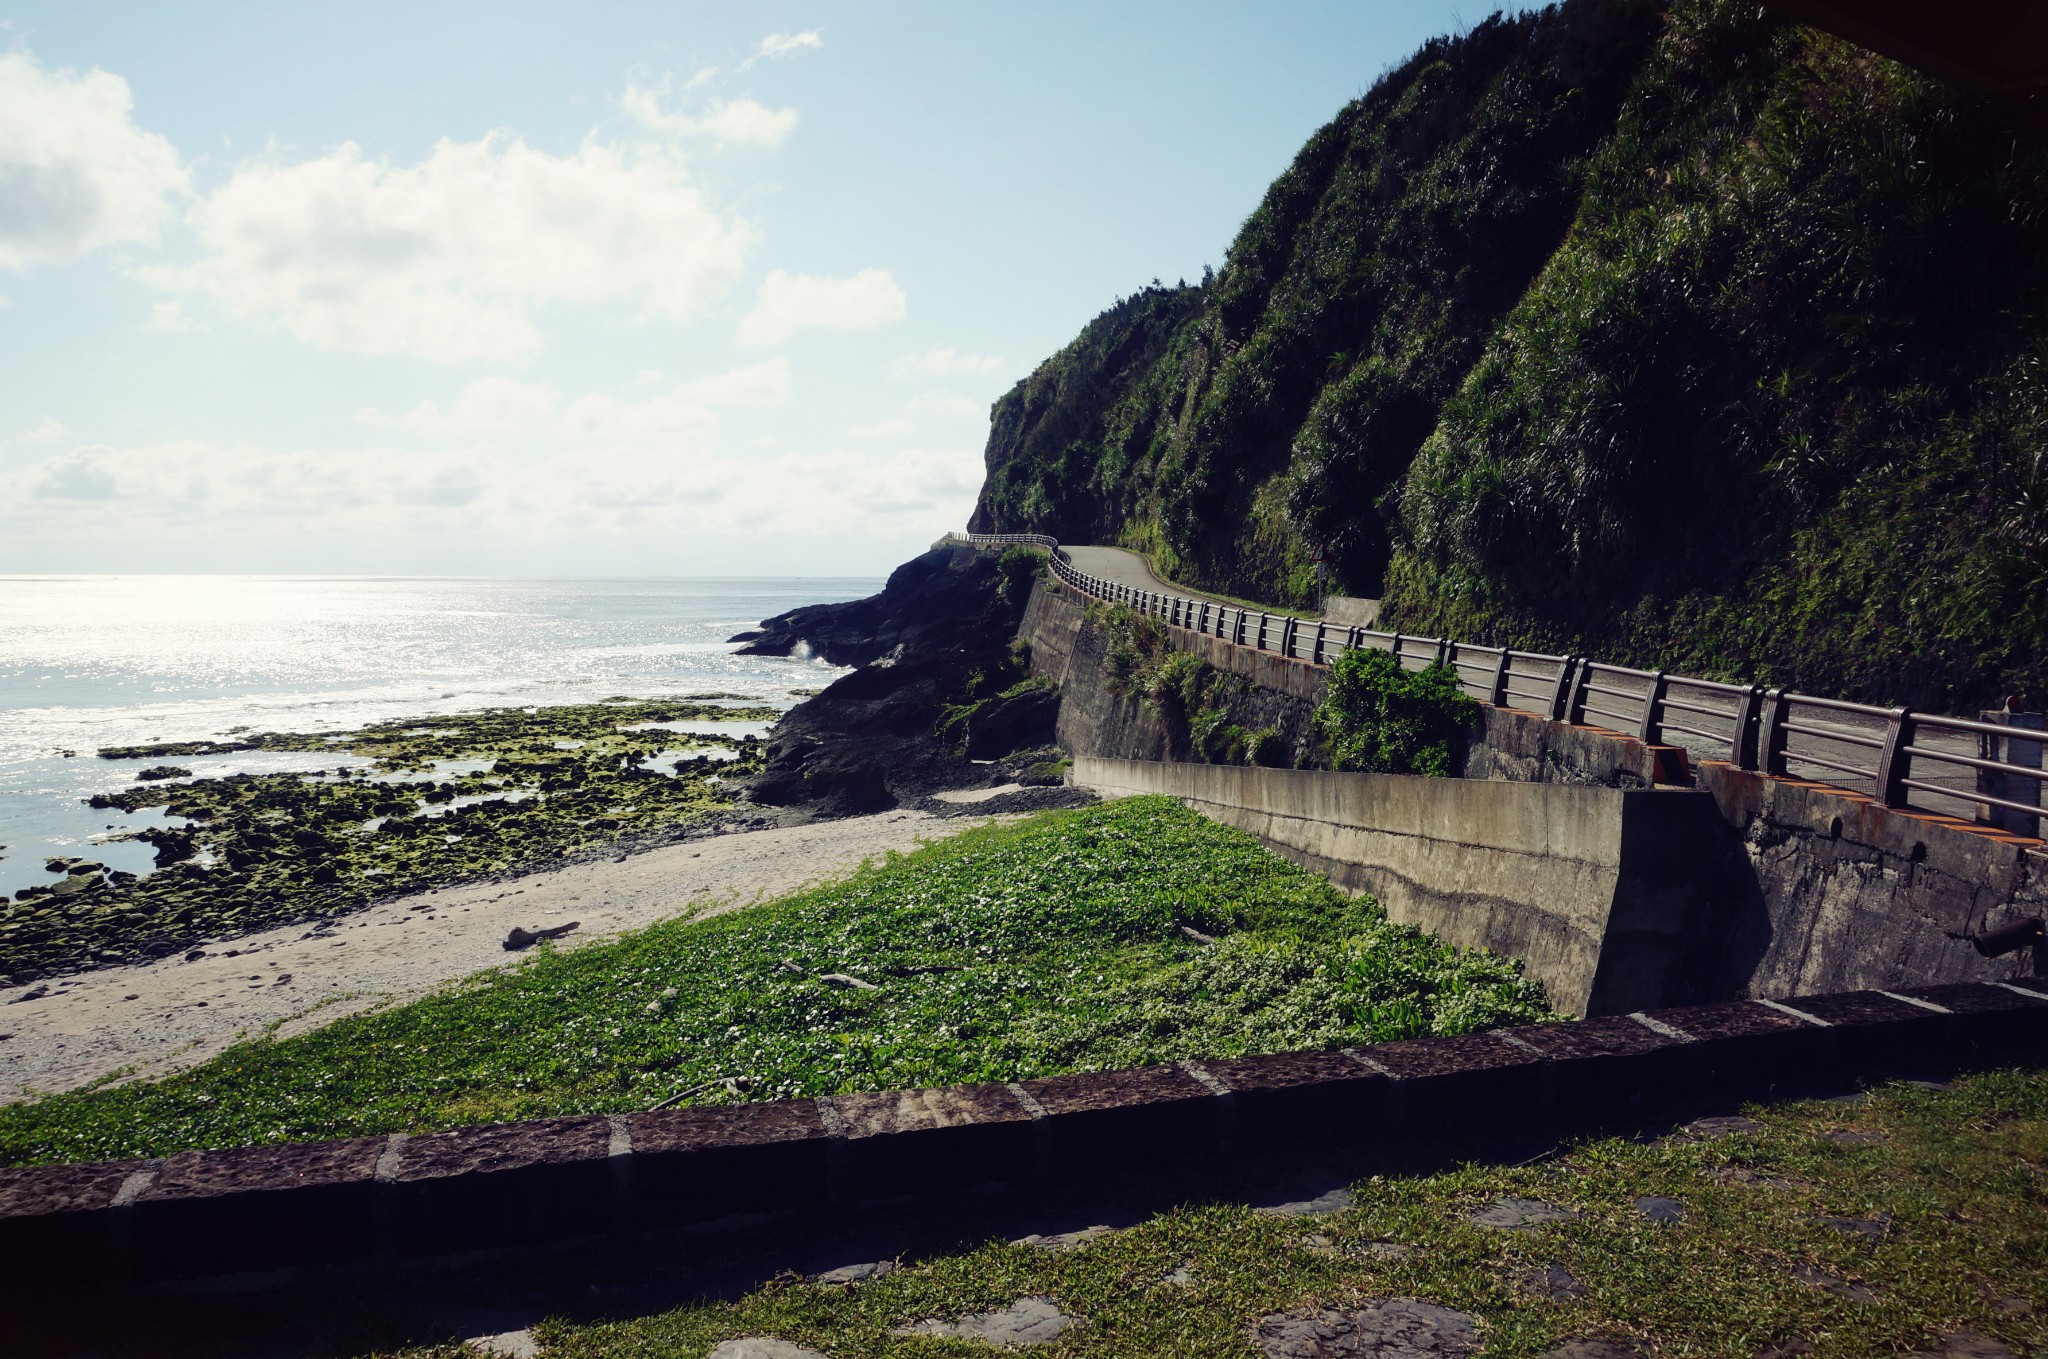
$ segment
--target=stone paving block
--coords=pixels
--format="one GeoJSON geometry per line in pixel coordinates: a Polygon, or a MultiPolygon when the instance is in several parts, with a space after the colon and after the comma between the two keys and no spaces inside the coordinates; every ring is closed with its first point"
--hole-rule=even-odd
{"type": "Polygon", "coordinates": [[[1339,1053],[1298,1053],[1206,1060],[1202,1066],[1231,1089],[1237,1106],[1236,1128],[1245,1145],[1268,1148],[1297,1148],[1347,1144],[1388,1135],[1390,1079],[1339,1053]]]}
{"type": "Polygon", "coordinates": [[[394,1174],[382,1190],[389,1215],[390,1249],[399,1256],[431,1255],[497,1248],[519,1241],[543,1241],[603,1233],[611,1222],[610,1129],[605,1118],[593,1116],[472,1126],[410,1138],[401,1145],[394,1174]]]}
{"type": "Polygon", "coordinates": [[[360,1258],[374,1250],[376,1227],[376,1168],[387,1138],[363,1138],[186,1152],[167,1158],[135,1202],[135,1227],[145,1272],[156,1278],[189,1278],[360,1258]]]}
{"type": "Polygon", "coordinates": [[[808,1099],[730,1106],[714,1106],[630,1114],[626,1121],[632,1149],[632,1182],[637,1222],[685,1224],[739,1215],[777,1212],[821,1203],[829,1196],[832,1144],[816,1105],[808,1099]]]}
{"type": "Polygon", "coordinates": [[[24,1287],[71,1283],[83,1271],[105,1271],[111,1260],[114,1198],[129,1180],[151,1167],[147,1161],[77,1163],[0,1170],[0,1273],[24,1287]]]}
{"type": "Polygon", "coordinates": [[[1764,1091],[1792,1077],[1808,1074],[1826,1059],[1828,1048],[1825,1032],[1772,1008],[1748,1001],[1647,1011],[1647,1018],[1699,1040],[1689,1055],[1700,1082],[1739,1092],[1764,1091]]]}
{"type": "Polygon", "coordinates": [[[747,1337],[723,1342],[711,1350],[707,1359],[830,1359],[820,1352],[773,1337],[747,1337]]]}
{"type": "Polygon", "coordinates": [[[894,1329],[893,1334],[947,1336],[980,1340],[999,1347],[1018,1348],[1050,1343],[1076,1322],[1063,1313],[1052,1299],[1043,1297],[1026,1297],[1003,1309],[963,1316],[952,1320],[930,1319],[894,1329]]]}
{"type": "Polygon", "coordinates": [[[931,1193],[997,1181],[1029,1183],[1034,1167],[1033,1115],[1012,1091],[1002,1085],[976,1085],[913,1090],[864,1092],[833,1097],[831,1103],[840,1120],[848,1154],[846,1196],[856,1200],[893,1197],[908,1193],[931,1193]]]}
{"type": "Polygon", "coordinates": [[[1820,1289],[1847,1300],[1865,1304],[1872,1304],[1878,1301],[1877,1295],[1866,1286],[1846,1280],[1806,1263],[1794,1263],[1790,1270],[1791,1276],[1800,1282],[1820,1289]]]}
{"type": "Polygon", "coordinates": [[[1575,1338],[1567,1340],[1557,1347],[1542,1354],[1538,1359],[1644,1359],[1642,1352],[1637,1348],[1615,1341],[1599,1338],[1575,1338]]]}
{"type": "Polygon", "coordinates": [[[1660,1224],[1674,1224],[1684,1221],[1686,1210],[1682,1202],[1667,1197],[1655,1196],[1645,1196],[1635,1199],[1633,1207],[1638,1214],[1649,1221],[1660,1224]]]}
{"type": "Polygon", "coordinates": [[[1937,1348],[1908,1355],[1905,1359],[2020,1359],[2016,1351],[1994,1338],[1971,1332],[1961,1332],[1941,1338],[1937,1348]]]}
{"type": "Polygon", "coordinates": [[[1396,1299],[1343,1310],[1331,1309],[1270,1315],[1253,1323],[1251,1339],[1268,1359],[1461,1359],[1478,1348],[1478,1324],[1474,1315],[1425,1302],[1396,1299]]]}
{"type": "Polygon", "coordinates": [[[1550,1223],[1572,1220],[1578,1216],[1575,1210],[1534,1199],[1515,1197],[1503,1197],[1472,1212],[1466,1219],[1474,1225],[1498,1229],[1526,1230],[1550,1223]]]}
{"type": "Polygon", "coordinates": [[[1873,1239],[1888,1235],[1892,1229],[1892,1219],[1889,1214],[1881,1213],[1869,1218],[1816,1215],[1812,1220],[1820,1226],[1842,1233],[1873,1239]]]}
{"type": "Polygon", "coordinates": [[[1313,1198],[1257,1206],[1254,1211],[1268,1216],[1306,1216],[1340,1212],[1353,1206],[1354,1196],[1349,1187],[1337,1187],[1313,1198]]]}
{"type": "Polygon", "coordinates": [[[1519,1111],[1508,1123],[1519,1132],[1544,1114],[1546,1061],[1485,1033],[1450,1037],[1430,1037],[1370,1046],[1359,1051],[1398,1078],[1391,1092],[1399,1116],[1410,1134],[1440,1141],[1455,1127],[1483,1137],[1486,1130],[1501,1128],[1503,1110],[1519,1111]]]}
{"type": "Polygon", "coordinates": [[[1584,1295],[1587,1289],[1561,1265],[1552,1264],[1541,1268],[1524,1271],[1517,1278],[1518,1285],[1524,1292],[1556,1302],[1564,1302],[1584,1295]]]}
{"type": "Polygon", "coordinates": [[[900,1267],[897,1261],[892,1259],[840,1266],[812,1276],[812,1282],[829,1285],[850,1286],[880,1278],[894,1272],[900,1267]]]}
{"type": "Polygon", "coordinates": [[[1154,1067],[1043,1078],[1019,1083],[1044,1111],[1043,1130],[1049,1169],[1055,1177],[1085,1178],[1140,1167],[1147,1168],[1220,1149],[1228,1115],[1222,1096],[1178,1066],[1154,1067]]]}

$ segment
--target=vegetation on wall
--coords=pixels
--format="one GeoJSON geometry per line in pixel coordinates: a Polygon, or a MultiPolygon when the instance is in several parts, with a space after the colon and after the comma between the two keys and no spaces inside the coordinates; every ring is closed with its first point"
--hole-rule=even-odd
{"type": "Polygon", "coordinates": [[[1343,652],[1332,666],[1325,696],[1315,712],[1315,722],[1328,747],[1333,769],[1445,777],[1451,774],[1467,733],[1478,718],[1478,704],[1463,692],[1455,669],[1438,663],[1419,671],[1409,671],[1389,652],[1362,649],[1343,652]]]}
{"type": "Polygon", "coordinates": [[[1343,592],[1381,597],[1393,627],[1869,699],[1957,709],[2010,692],[2048,692],[2048,248],[2048,149],[2038,97],[1967,94],[1744,0],[1572,0],[1430,42],[1312,137],[1247,220],[1213,277],[1122,301],[998,404],[976,526],[1135,546],[1186,583],[1285,604],[1310,603],[1318,545],[1343,592]]]}
{"type": "Polygon", "coordinates": [[[1088,605],[1089,620],[1109,637],[1104,669],[1112,692],[1137,696],[1159,717],[1170,738],[1193,758],[1205,763],[1288,765],[1290,752],[1276,727],[1259,721],[1252,708],[1254,686],[1244,678],[1223,673],[1196,656],[1176,647],[1164,622],[1120,606],[1097,602],[1088,605]]]}

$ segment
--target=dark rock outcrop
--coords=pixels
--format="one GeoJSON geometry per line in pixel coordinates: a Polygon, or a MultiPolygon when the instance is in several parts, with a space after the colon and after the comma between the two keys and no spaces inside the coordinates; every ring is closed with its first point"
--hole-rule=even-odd
{"type": "Polygon", "coordinates": [[[860,600],[791,610],[738,637],[743,655],[815,655],[831,663],[860,667],[784,715],[770,738],[766,771],[749,780],[745,794],[757,803],[790,807],[819,816],[854,815],[989,781],[990,767],[973,763],[1048,743],[1059,700],[1056,689],[1032,688],[1001,698],[1007,687],[1024,676],[1011,648],[1028,589],[1028,578],[1007,583],[994,555],[961,546],[939,546],[895,570],[882,593],[860,600]],[[966,722],[939,732],[950,709],[981,700],[966,722]]]}

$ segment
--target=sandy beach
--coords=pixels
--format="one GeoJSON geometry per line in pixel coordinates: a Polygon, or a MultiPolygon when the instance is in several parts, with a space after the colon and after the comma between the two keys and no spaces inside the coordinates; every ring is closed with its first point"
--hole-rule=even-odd
{"type": "Polygon", "coordinates": [[[891,850],[906,851],[995,819],[897,810],[800,826],[710,836],[622,857],[392,899],[348,916],[268,930],[206,947],[204,957],[187,962],[182,955],[146,964],[107,968],[40,983],[47,993],[28,999],[35,986],[0,991],[0,1104],[67,1090],[113,1075],[154,1078],[211,1058],[239,1039],[271,1030],[284,1037],[369,1007],[419,996],[451,980],[486,969],[514,965],[527,954],[507,952],[502,944],[513,927],[539,930],[579,921],[560,946],[576,947],[688,912],[706,916],[767,900],[842,874],[891,850]]]}

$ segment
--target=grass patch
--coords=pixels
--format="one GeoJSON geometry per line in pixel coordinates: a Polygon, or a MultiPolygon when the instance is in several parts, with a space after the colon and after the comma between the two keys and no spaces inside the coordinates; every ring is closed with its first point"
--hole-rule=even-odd
{"type": "Polygon", "coordinates": [[[1022,1296],[1046,1295],[1082,1322],[1050,1352],[1065,1356],[1244,1356],[1255,1319],[1301,1306],[1342,1306],[1362,1298],[1415,1298],[1476,1313],[1487,1359],[1527,1359],[1574,1337],[1600,1336],[1664,1357],[1809,1353],[1821,1359],[1940,1349],[1939,1337],[1974,1331],[2026,1354],[2047,1343],[2043,1162],[2048,1162],[2048,1076],[2008,1071],[1971,1078],[1942,1093],[1887,1086],[1857,1107],[1816,1101],[1754,1111],[1762,1132],[1646,1145],[1616,1140],[1574,1146],[1561,1161],[1525,1168],[1470,1167],[1436,1175],[1369,1180],[1356,1186],[1356,1207],[1314,1220],[1267,1217],[1227,1203],[1184,1207],[1064,1254],[998,1242],[926,1259],[853,1290],[782,1280],[742,1298],[615,1324],[546,1323],[537,1330],[552,1357],[699,1359],[724,1338],[771,1334],[836,1355],[931,1355],[982,1351],[888,1334],[905,1323],[1004,1306],[1022,1296]],[[1578,1218],[1525,1231],[1480,1228],[1466,1221],[1475,1209],[1509,1194],[1576,1209],[1578,1218]],[[1871,1218],[1889,1214],[1889,1232],[1871,1239],[1822,1226],[1820,1216],[1871,1218]],[[1685,1219],[1661,1226],[1635,1210],[1644,1195],[1677,1199],[1685,1219]],[[1526,1280],[1554,1265],[1569,1275],[1577,1293],[1554,1298],[1526,1280]],[[1885,1139],[1865,1146],[1828,1140],[1848,1130],[1885,1139]]]}
{"type": "Polygon", "coordinates": [[[638,1109],[694,1087],[696,1104],[1024,1077],[1172,1059],[1326,1047],[1529,1021],[1547,1014],[1538,988],[1496,956],[1458,952],[1387,920],[1372,901],[1347,897],[1238,832],[1209,822],[1165,798],[1139,798],[973,831],[782,901],[700,922],[668,922],[605,945],[555,952],[408,1005],[346,1019],[299,1038],[249,1041],[194,1069],[156,1082],[90,1090],[0,1109],[0,1164],[160,1155],[188,1148],[432,1129],[491,1120],[638,1109]],[[874,991],[821,982],[828,972],[862,978],[874,991]],[[1201,944],[1181,927],[1219,938],[1201,944]]]}

